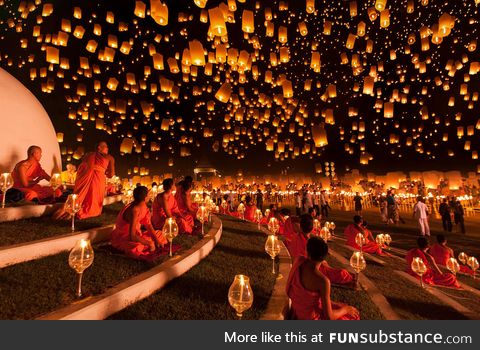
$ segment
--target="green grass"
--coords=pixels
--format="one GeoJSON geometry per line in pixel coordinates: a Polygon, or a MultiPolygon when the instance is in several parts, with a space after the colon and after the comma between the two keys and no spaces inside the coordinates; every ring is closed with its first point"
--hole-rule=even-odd
{"type": "Polygon", "coordinates": [[[213,319],[236,319],[235,313],[228,303],[228,290],[236,274],[245,274],[249,276],[254,295],[254,302],[252,308],[244,313],[244,319],[259,319],[265,310],[275,282],[275,278],[271,273],[271,260],[264,250],[264,246],[266,238],[265,234],[258,231],[256,225],[242,222],[230,217],[222,216],[223,232],[221,240],[210,254],[199,264],[182,276],[174,280],[157,293],[111,316],[110,319],[164,319],[177,320],[194,319],[198,320],[213,319]]]}
{"type": "MultiPolygon", "coordinates": [[[[384,317],[378,308],[373,302],[368,295],[363,289],[355,290],[347,288],[343,288],[338,286],[333,286],[331,290],[331,298],[333,301],[345,303],[355,307],[359,310],[360,314],[360,318],[363,320],[381,320],[385,319],[384,317]]],[[[346,268],[343,266],[336,260],[332,256],[328,256],[327,261],[330,266],[337,268],[346,268]]]]}
{"type": "MultiPolygon", "coordinates": [[[[71,221],[67,220],[60,220],[56,221],[49,216],[32,218],[0,223],[0,246],[4,246],[27,242],[56,236],[71,233],[71,221]]],[[[83,220],[75,220],[76,231],[81,231],[112,224],[114,223],[119,212],[123,207],[123,203],[119,202],[111,205],[105,206],[100,216],[83,220]]]]}
{"type": "MultiPolygon", "coordinates": [[[[52,311],[75,301],[74,296],[76,283],[75,274],[68,264],[68,252],[49,257],[4,268],[0,270],[0,319],[31,319],[52,311]]],[[[151,264],[128,258],[105,247],[94,246],[95,256],[93,265],[85,271],[83,281],[83,291],[91,295],[98,295],[119,283],[151,268],[151,264]]],[[[173,243],[181,245],[183,250],[190,248],[198,241],[199,237],[187,236],[178,236],[173,243]]]]}

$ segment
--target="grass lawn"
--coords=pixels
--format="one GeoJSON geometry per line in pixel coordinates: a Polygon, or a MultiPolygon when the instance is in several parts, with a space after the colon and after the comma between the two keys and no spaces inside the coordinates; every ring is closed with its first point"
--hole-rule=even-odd
{"type": "MultiPolygon", "coordinates": [[[[74,295],[76,284],[75,274],[68,264],[68,253],[63,253],[53,256],[0,269],[0,319],[31,319],[52,311],[75,301],[74,295]]],[[[101,294],[109,288],[152,267],[150,264],[128,258],[116,253],[105,247],[94,246],[95,256],[93,265],[85,271],[83,281],[83,292],[92,295],[101,294]]],[[[187,249],[194,245],[199,239],[198,237],[186,236],[178,236],[173,243],[182,245],[182,249],[187,249]]]]}
{"type": "MultiPolygon", "coordinates": [[[[4,246],[27,242],[65,234],[71,233],[71,221],[63,220],[55,221],[49,216],[32,218],[0,223],[0,246],[4,246]]],[[[100,216],[83,220],[75,220],[76,231],[86,230],[107,225],[114,224],[119,211],[123,208],[123,204],[120,202],[103,207],[105,208],[100,216]]]]}
{"type": "Polygon", "coordinates": [[[174,280],[157,293],[111,316],[110,319],[165,319],[178,320],[193,319],[197,320],[212,319],[236,319],[235,313],[228,303],[228,290],[236,274],[245,274],[249,276],[254,295],[254,302],[252,308],[244,313],[244,319],[259,319],[265,310],[274,286],[275,279],[271,272],[271,259],[264,250],[266,237],[264,233],[257,231],[257,225],[243,222],[231,217],[221,216],[223,224],[223,232],[221,240],[210,254],[199,264],[182,276],[174,280]]]}

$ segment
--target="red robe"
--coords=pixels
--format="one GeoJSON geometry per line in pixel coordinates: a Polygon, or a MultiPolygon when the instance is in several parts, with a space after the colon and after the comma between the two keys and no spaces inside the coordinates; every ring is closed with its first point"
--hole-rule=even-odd
{"type": "MultiPolygon", "coordinates": [[[[177,203],[173,195],[170,195],[165,205],[169,208],[170,212],[174,218],[179,228],[179,234],[192,234],[194,226],[193,216],[184,217],[181,213],[178,208],[177,203]]],[[[152,209],[152,224],[155,229],[162,230],[167,218],[167,215],[164,209],[160,204],[162,194],[158,194],[153,202],[152,209]]]]}
{"type": "Polygon", "coordinates": [[[461,288],[456,278],[453,274],[449,273],[444,273],[440,274],[431,268],[428,260],[425,255],[423,251],[418,248],[413,248],[407,252],[406,258],[407,266],[407,272],[413,276],[420,278],[411,268],[412,261],[416,257],[420,257],[424,263],[427,267],[427,272],[422,276],[424,283],[432,285],[438,285],[450,287],[461,288]]]}
{"type": "Polygon", "coordinates": [[[102,213],[103,203],[105,195],[106,185],[106,172],[110,162],[109,158],[98,152],[91,152],[84,156],[78,169],[75,184],[74,193],[78,195],[78,199],[82,206],[80,210],[77,214],[77,217],[81,219],[98,216],[102,213]]]}
{"type": "Polygon", "coordinates": [[[355,240],[358,233],[363,233],[365,237],[365,244],[363,244],[362,249],[363,252],[368,253],[381,255],[385,255],[380,246],[374,241],[371,233],[369,230],[361,228],[354,224],[349,224],[346,228],[344,232],[347,242],[347,245],[351,246],[360,251],[360,247],[355,240]]]}
{"type": "Polygon", "coordinates": [[[245,210],[244,215],[245,220],[252,222],[257,222],[255,215],[257,209],[256,205],[250,205],[246,204],[245,206],[245,210]]]}
{"type": "MultiPolygon", "coordinates": [[[[125,220],[124,215],[126,209],[130,207],[131,203],[125,206],[120,212],[116,220],[115,227],[111,234],[111,243],[113,247],[123,252],[127,255],[134,258],[142,260],[151,260],[161,255],[161,251],[150,252],[149,247],[150,246],[131,240],[129,231],[130,229],[130,224],[125,220]]],[[[146,225],[150,224],[150,212],[146,205],[141,207],[140,219],[136,228],[136,234],[144,239],[155,242],[154,238],[150,233],[141,230],[141,225],[146,225]]]]}
{"type": "MultiPolygon", "coordinates": [[[[308,260],[304,256],[300,256],[295,261],[288,277],[286,291],[292,303],[291,308],[291,318],[295,320],[322,320],[326,318],[321,302],[320,295],[318,292],[310,291],[303,287],[301,280],[300,267],[308,260]]],[[[338,319],[340,320],[356,320],[360,319],[347,314],[338,319]]],[[[337,303],[331,300],[332,309],[338,309],[340,308],[345,304],[337,303]]]]}
{"type": "MultiPolygon", "coordinates": [[[[438,243],[434,243],[429,249],[429,253],[434,259],[436,263],[440,265],[445,266],[447,265],[447,261],[452,257],[454,257],[451,252],[451,250],[444,246],[438,243]]],[[[460,272],[473,275],[473,271],[469,267],[464,265],[460,265],[460,272]]]]}
{"type": "MultiPolygon", "coordinates": [[[[22,162],[17,163],[11,175],[12,175],[14,181],[13,188],[17,189],[24,193],[25,197],[25,200],[30,201],[36,199],[40,201],[40,202],[48,198],[53,197],[54,192],[51,187],[42,186],[38,184],[33,185],[28,187],[23,187],[20,175],[19,168],[25,161],[20,161],[22,162]]],[[[27,182],[33,181],[41,176],[49,176],[41,166],[40,163],[32,159],[27,161],[32,165],[26,170],[27,182]]],[[[57,189],[56,194],[57,196],[61,196],[62,193],[60,189],[57,189]]]]}
{"type": "Polygon", "coordinates": [[[189,201],[191,197],[191,195],[190,190],[185,192],[181,186],[177,186],[176,188],[176,192],[174,197],[176,201],[179,210],[183,217],[185,217],[188,221],[193,220],[196,218],[196,213],[198,209],[198,205],[195,203],[191,203],[192,210],[190,210],[187,201],[189,201]]]}
{"type": "MultiPolygon", "coordinates": [[[[349,284],[353,281],[353,277],[347,270],[339,268],[333,268],[329,266],[327,262],[323,262],[320,267],[320,271],[334,284],[349,284]]],[[[285,241],[285,244],[291,256],[292,260],[295,260],[296,258],[301,256],[306,257],[306,246],[308,239],[303,233],[296,233],[290,241],[285,241]]]]}

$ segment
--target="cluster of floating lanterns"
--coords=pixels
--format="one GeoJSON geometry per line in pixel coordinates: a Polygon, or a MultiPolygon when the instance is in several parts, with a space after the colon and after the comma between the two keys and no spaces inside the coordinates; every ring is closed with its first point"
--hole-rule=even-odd
{"type": "Polygon", "coordinates": [[[223,2],[196,0],[180,11],[170,9],[162,0],[138,0],[132,3],[128,13],[117,8],[114,2],[102,2],[95,8],[74,5],[58,7],[53,2],[23,1],[16,7],[5,1],[0,2],[9,16],[1,22],[2,38],[12,41],[0,53],[0,64],[28,71],[30,77],[45,93],[63,95],[70,108],[67,117],[78,130],[77,135],[58,134],[62,153],[67,160],[80,158],[85,151],[85,130],[94,128],[121,138],[120,153],[125,154],[135,153],[149,159],[167,153],[167,165],[174,166],[174,154],[189,157],[193,149],[207,142],[216,153],[221,150],[242,160],[251,148],[265,148],[278,160],[319,156],[332,139],[342,141],[346,155],[354,157],[360,164],[367,165],[375,156],[374,148],[381,145],[394,157],[403,157],[410,149],[422,157],[433,159],[441,155],[455,156],[460,148],[474,159],[478,159],[476,136],[480,122],[474,114],[479,95],[471,78],[480,72],[480,63],[477,58],[478,24],[478,0],[464,2],[379,0],[366,4],[356,1],[332,1],[320,8],[314,0],[292,1],[251,2],[230,0],[223,2]],[[181,115],[191,116],[189,121],[181,115]]]}

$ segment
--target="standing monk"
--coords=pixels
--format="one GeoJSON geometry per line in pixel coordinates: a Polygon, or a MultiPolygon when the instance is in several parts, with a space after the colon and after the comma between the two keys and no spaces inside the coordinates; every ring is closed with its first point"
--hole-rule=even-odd
{"type": "Polygon", "coordinates": [[[330,280],[321,271],[320,266],[328,254],[328,246],[323,240],[317,237],[311,237],[307,243],[307,257],[303,256],[299,256],[295,261],[288,277],[286,291],[292,303],[291,310],[292,314],[290,318],[298,320],[359,320],[359,313],[356,308],[344,304],[333,302],[330,298],[330,291],[331,287],[330,280]]]}
{"type": "Polygon", "coordinates": [[[81,219],[98,216],[101,214],[105,195],[106,185],[106,177],[111,177],[115,175],[115,169],[114,158],[108,154],[109,149],[107,143],[102,141],[96,145],[96,151],[86,154],[83,158],[78,170],[75,185],[74,193],[78,195],[78,199],[81,204],[81,209],[76,216],[81,219]]]}
{"type": "MultiPolygon", "coordinates": [[[[37,146],[30,146],[27,151],[27,159],[18,162],[12,172],[12,176],[14,181],[13,189],[14,188],[25,194],[25,200],[30,201],[36,201],[41,202],[48,198],[53,197],[54,193],[52,187],[45,187],[38,184],[41,180],[50,181],[50,177],[40,165],[40,161],[42,157],[42,149],[37,146]]],[[[57,196],[61,196],[61,190],[57,190],[57,196]]]]}

